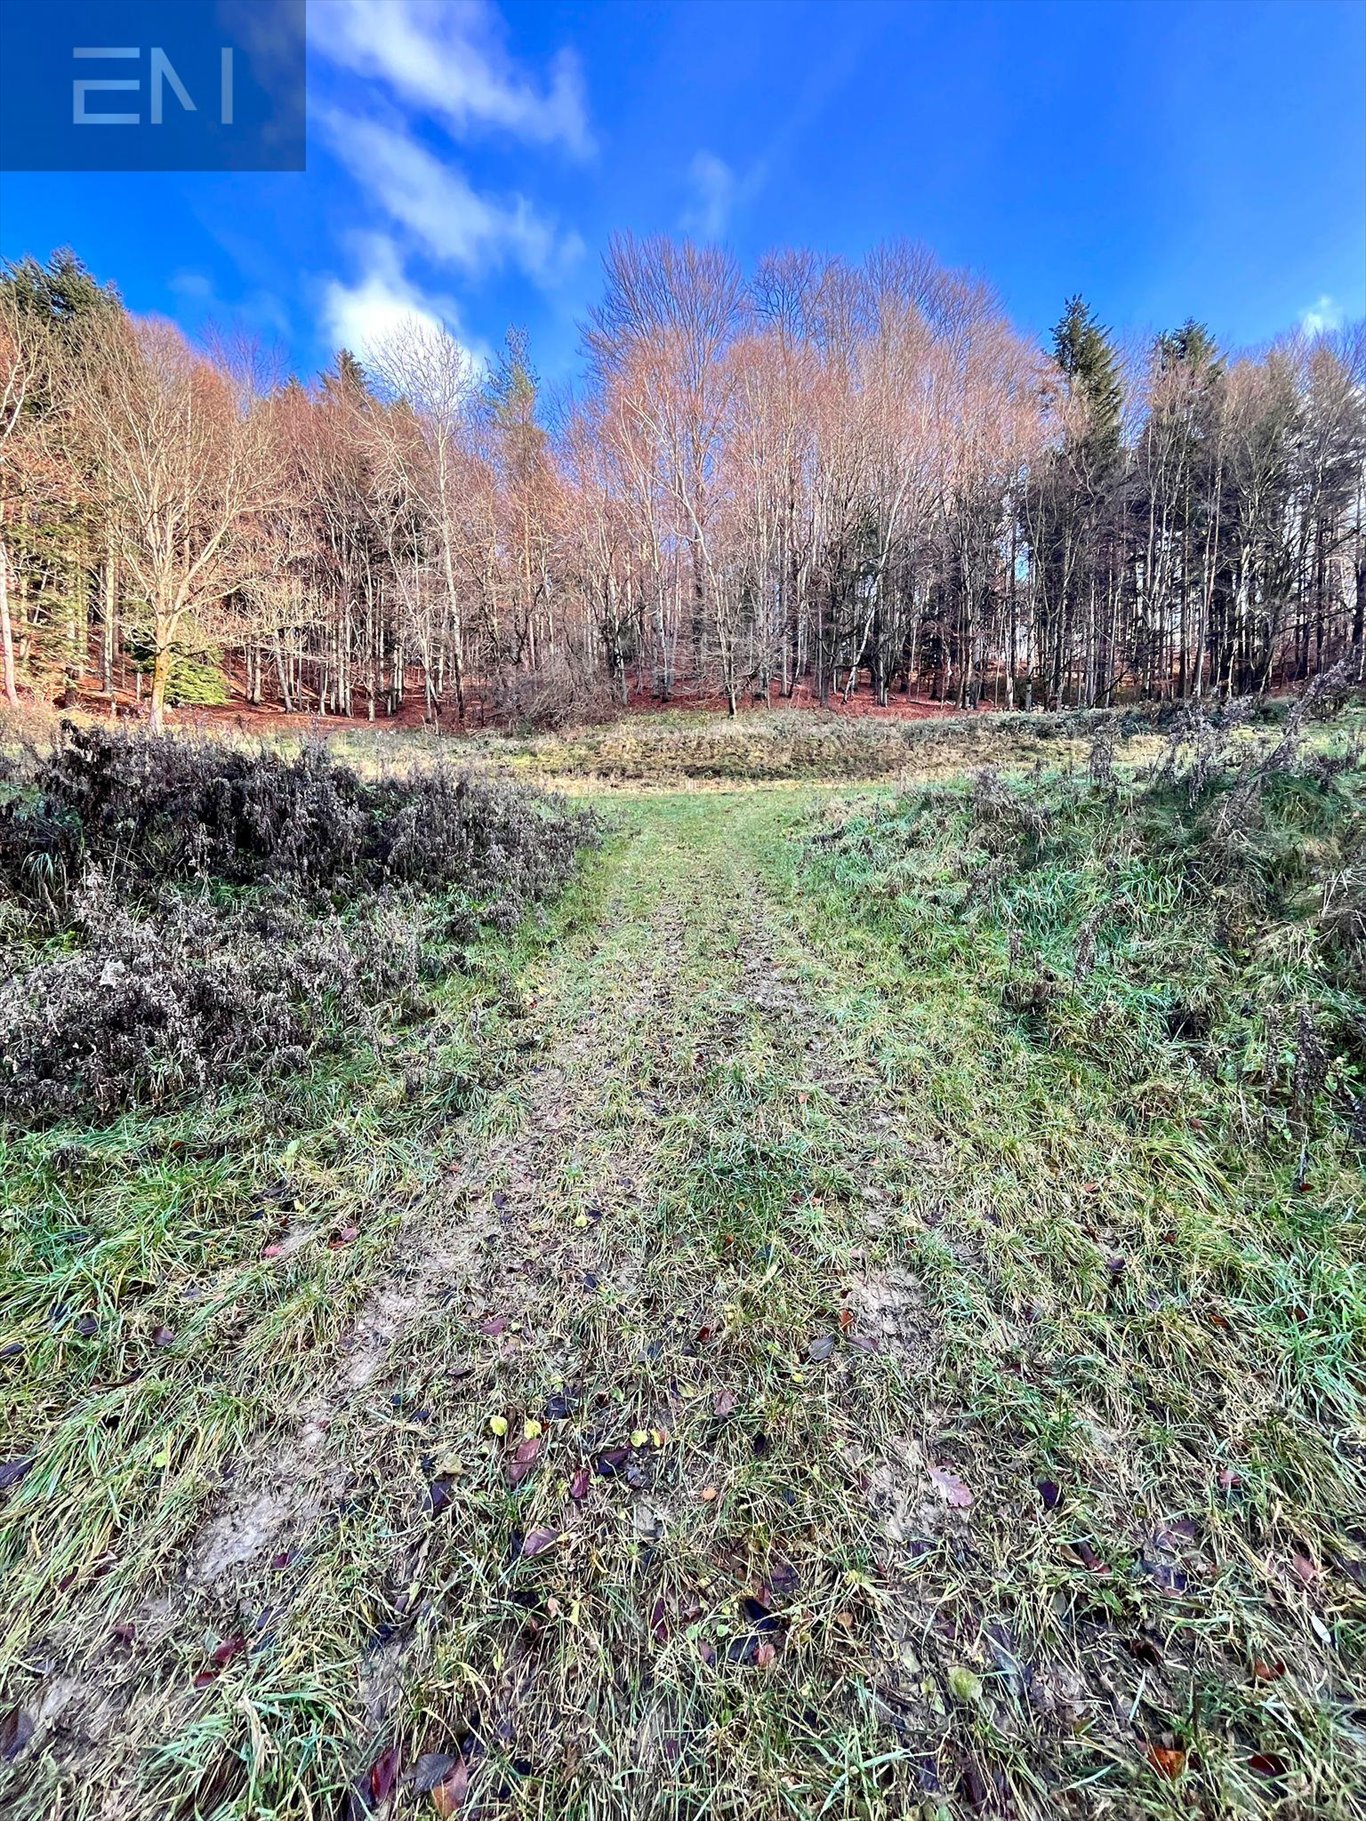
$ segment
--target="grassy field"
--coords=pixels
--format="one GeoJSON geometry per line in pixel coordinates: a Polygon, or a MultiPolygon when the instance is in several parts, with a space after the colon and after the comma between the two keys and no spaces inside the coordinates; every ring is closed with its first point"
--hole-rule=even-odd
{"type": "Polygon", "coordinates": [[[482,762],[577,783],[608,819],[565,889],[514,927],[483,928],[430,986],[423,1017],[385,1022],[289,1076],[93,1119],[5,1127],[0,1545],[7,1624],[0,1654],[0,1810],[24,1817],[356,1817],[371,1813],[570,1818],[1366,1816],[1366,1283],[1362,1270],[1366,1065],[1362,769],[1341,722],[1281,762],[1274,729],[1236,766],[1217,733],[1110,748],[936,730],[913,754],[834,756],[798,730],[683,725],[501,746],[482,762]],[[1017,775],[968,775],[990,757],[1017,775]]]}

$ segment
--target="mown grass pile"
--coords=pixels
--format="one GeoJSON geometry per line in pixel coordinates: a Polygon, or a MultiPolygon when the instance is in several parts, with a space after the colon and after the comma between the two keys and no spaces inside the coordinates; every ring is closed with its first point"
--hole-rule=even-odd
{"type": "MultiPolygon", "coordinates": [[[[971,765],[1082,762],[1098,733],[1115,742],[1122,752],[1142,755],[1183,712],[1174,704],[1150,704],[1132,708],[1008,714],[959,712],[912,719],[861,717],[803,709],[760,709],[729,718],[679,710],[626,716],[609,725],[570,729],[539,735],[475,735],[466,744],[471,756],[493,766],[550,779],[584,778],[618,786],[773,784],[812,781],[871,781],[903,776],[922,778],[948,777],[971,765]]],[[[1276,721],[1286,713],[1285,703],[1259,702],[1227,712],[1218,709],[1213,724],[1276,721]]],[[[346,736],[361,751],[366,737],[346,736]]]]}
{"type": "Polygon", "coordinates": [[[531,791],[434,767],[407,778],[363,778],[313,746],[292,757],[212,743],[154,739],[67,726],[51,751],[10,767],[0,805],[0,924],[9,957],[0,978],[0,1111],[17,1120],[110,1112],[135,1101],[161,1104],[183,1093],[295,1072],[312,1056],[421,1018],[432,1009],[428,986],[461,965],[464,946],[482,929],[513,930],[527,911],[563,888],[591,827],[586,815],[531,791]]]}

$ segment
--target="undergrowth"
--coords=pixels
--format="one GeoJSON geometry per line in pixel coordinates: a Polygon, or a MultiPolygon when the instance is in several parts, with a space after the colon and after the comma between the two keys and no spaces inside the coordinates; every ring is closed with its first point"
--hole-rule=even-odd
{"type": "Polygon", "coordinates": [[[10,938],[0,977],[0,1115],[16,1121],[91,1115],[297,1071],[314,1059],[430,1015],[430,985],[462,966],[465,946],[483,930],[509,931],[563,887],[593,829],[589,814],[524,788],[434,766],[407,777],[362,777],[314,745],[292,757],[205,741],[162,740],[67,725],[48,751],[11,765],[0,801],[0,931],[10,938]]]}

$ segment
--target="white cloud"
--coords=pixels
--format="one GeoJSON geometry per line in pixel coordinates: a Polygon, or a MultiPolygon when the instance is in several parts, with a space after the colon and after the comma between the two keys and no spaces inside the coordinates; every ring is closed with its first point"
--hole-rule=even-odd
{"type": "Polygon", "coordinates": [[[688,180],[693,195],[680,218],[680,228],[705,241],[719,241],[727,232],[735,210],[752,199],[762,186],[766,173],[763,163],[755,165],[742,178],[722,159],[704,148],[696,153],[689,167],[688,180]]]}
{"type": "Polygon", "coordinates": [[[475,271],[511,261],[539,281],[552,282],[581,256],[584,245],[577,235],[560,233],[521,195],[497,200],[478,194],[454,165],[439,158],[402,130],[374,119],[357,119],[333,110],[320,110],[315,115],[340,159],[386,213],[433,259],[475,271]]]}
{"type": "Polygon", "coordinates": [[[472,367],[483,364],[483,354],[463,341],[457,309],[451,298],[425,293],[407,278],[394,244],[384,236],[367,236],[358,241],[362,269],[359,278],[349,285],[332,276],[325,281],[322,300],[322,315],[329,342],[334,349],[347,347],[363,362],[377,360],[386,345],[415,325],[429,332],[445,331],[463,345],[472,367]]]}
{"type": "Polygon", "coordinates": [[[1345,320],[1344,307],[1327,294],[1323,294],[1311,305],[1304,310],[1299,321],[1305,333],[1312,337],[1339,329],[1345,320]]]}
{"type": "Polygon", "coordinates": [[[496,128],[529,143],[558,144],[578,156],[587,155],[592,149],[580,68],[572,52],[562,51],[551,62],[548,81],[541,85],[518,68],[502,41],[502,21],[487,0],[325,0],[309,10],[310,45],[339,67],[370,80],[378,78],[406,102],[420,106],[460,136],[480,127],[496,128]]]}

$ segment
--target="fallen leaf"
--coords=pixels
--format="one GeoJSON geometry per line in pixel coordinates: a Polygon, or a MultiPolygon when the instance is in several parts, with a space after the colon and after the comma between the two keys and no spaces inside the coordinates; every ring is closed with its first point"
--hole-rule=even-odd
{"type": "Polygon", "coordinates": [[[174,1330],[164,1325],[156,1328],[153,1335],[154,1344],[159,1347],[166,1347],[172,1344],[175,1338],[174,1330]]]}
{"type": "Polygon", "coordinates": [[[1307,1556],[1301,1553],[1296,1553],[1292,1558],[1292,1566],[1297,1577],[1305,1586],[1312,1585],[1319,1577],[1320,1571],[1317,1565],[1307,1556]]]}
{"type": "Polygon", "coordinates": [[[748,1619],[761,1631],[771,1631],[778,1628],[779,1622],[772,1614],[767,1604],[762,1600],[752,1595],[745,1595],[742,1600],[742,1607],[748,1619]]]}
{"type": "Polygon", "coordinates": [[[1064,1556],[1094,1573],[1109,1574],[1109,1568],[1096,1553],[1089,1543],[1084,1540],[1078,1540],[1070,1546],[1064,1544],[1062,1552],[1064,1556]]]}
{"type": "Polygon", "coordinates": [[[1217,1483],[1222,1490],[1229,1491],[1241,1484],[1241,1476],[1233,1469],[1225,1467],[1219,1470],[1217,1477],[1217,1483]]]}
{"type": "Polygon", "coordinates": [[[489,1429],[495,1436],[504,1437],[508,1434],[508,1422],[506,1418],[500,1415],[494,1415],[489,1418],[489,1429]]]}
{"type": "Polygon", "coordinates": [[[946,1468],[930,1467],[927,1472],[936,1489],[951,1507],[958,1509],[968,1509],[974,1502],[973,1495],[961,1478],[946,1468]]]}
{"type": "Polygon", "coordinates": [[[83,1338],[90,1338],[98,1334],[98,1321],[94,1316],[86,1315],[75,1323],[75,1332],[83,1338]]]}
{"type": "Polygon", "coordinates": [[[32,1457],[23,1459],[12,1459],[0,1462],[0,1491],[6,1491],[19,1483],[34,1465],[32,1457]]]}
{"type": "Polygon", "coordinates": [[[714,1502],[718,1495],[717,1488],[713,1485],[709,1485],[703,1488],[699,1496],[703,1502],[714,1502]]]}
{"type": "Polygon", "coordinates": [[[967,1704],[975,1704],[981,1699],[982,1685],[980,1678],[973,1672],[964,1666],[954,1666],[949,1669],[948,1680],[950,1692],[959,1700],[967,1704]]]}
{"type": "Polygon", "coordinates": [[[601,1452],[595,1459],[594,1466],[600,1477],[611,1477],[621,1472],[625,1466],[629,1457],[629,1449],[613,1449],[601,1452]]]}
{"type": "Polygon", "coordinates": [[[1171,1780],[1176,1780],[1182,1776],[1186,1768],[1187,1754],[1184,1749],[1160,1746],[1149,1744],[1146,1750],[1146,1756],[1154,1768],[1163,1776],[1171,1780]]]}
{"type": "Polygon", "coordinates": [[[1058,1485],[1050,1480],[1042,1480],[1037,1483],[1037,1488],[1045,1510],[1050,1511],[1055,1510],[1062,1503],[1062,1494],[1058,1485]]]}
{"type": "Polygon", "coordinates": [[[534,1558],[550,1550],[561,1540],[561,1533],[550,1529],[537,1529],[528,1533],[523,1540],[521,1553],[524,1558],[534,1558]]]}
{"type": "Polygon", "coordinates": [[[461,1760],[457,1754],[434,1753],[423,1753],[413,1767],[412,1777],[415,1793],[428,1794],[442,1781],[446,1778],[461,1760]]]}
{"type": "Polygon", "coordinates": [[[771,1667],[776,1660],[777,1652],[775,1645],[765,1642],[759,1646],[756,1652],[755,1661],[757,1667],[764,1669],[771,1667]]]}
{"type": "Polygon", "coordinates": [[[665,1604],[662,1599],[657,1599],[653,1606],[650,1625],[651,1633],[656,1642],[661,1643],[667,1642],[669,1635],[665,1604]]]}
{"type": "Polygon", "coordinates": [[[24,1710],[16,1706],[9,1709],[0,1719],[0,1755],[7,1761],[13,1761],[33,1737],[34,1728],[32,1720],[24,1710]]]}
{"type": "Polygon", "coordinates": [[[470,1775],[469,1766],[460,1758],[445,1777],[431,1788],[430,1792],[433,1808],[438,1815],[445,1817],[455,1814],[463,1804],[469,1789],[470,1775]]]}
{"type": "Polygon", "coordinates": [[[713,1413],[718,1417],[724,1417],[732,1413],[736,1409],[738,1400],[736,1394],[729,1389],[723,1388],[715,1393],[712,1400],[713,1413]]]}
{"type": "Polygon", "coordinates": [[[261,1255],[263,1259],[273,1259],[282,1256],[284,1252],[284,1247],[280,1244],[270,1244],[264,1248],[261,1255]]]}
{"type": "Polygon", "coordinates": [[[807,1350],[809,1359],[814,1362],[822,1362],[829,1359],[833,1355],[836,1345],[835,1335],[826,1334],[811,1341],[807,1350]]]}
{"type": "Polygon", "coordinates": [[[642,1448],[649,1443],[650,1437],[648,1432],[642,1429],[637,1429],[632,1432],[631,1439],[631,1445],[636,1448],[642,1448]]]}
{"type": "Polygon", "coordinates": [[[497,1338],[505,1331],[508,1325],[507,1319],[502,1317],[492,1317],[479,1323],[479,1332],[488,1338],[497,1338]]]}
{"type": "Polygon", "coordinates": [[[1271,1663],[1258,1659],[1253,1663],[1252,1672],[1255,1680],[1267,1683],[1275,1682],[1285,1675],[1285,1663],[1278,1661],[1271,1663]]]}
{"type": "Polygon", "coordinates": [[[238,1634],[221,1641],[212,1652],[212,1659],[220,1668],[225,1666],[248,1647],[244,1636],[238,1634]]]}
{"type": "Polygon", "coordinates": [[[574,1474],[570,1482],[569,1493],[571,1499],[580,1502],[587,1498],[590,1484],[590,1475],[588,1469],[580,1467],[574,1474]]]}
{"type": "Polygon", "coordinates": [[[509,1485],[515,1487],[530,1473],[542,1446],[541,1436],[537,1435],[523,1440],[515,1449],[512,1461],[507,1466],[506,1475],[509,1485]]]}
{"type": "Polygon", "coordinates": [[[391,1746],[383,1752],[370,1768],[369,1783],[371,1794],[377,1802],[383,1802],[391,1794],[397,1776],[398,1756],[396,1748],[391,1746]]]}
{"type": "Polygon", "coordinates": [[[847,1307],[840,1310],[839,1323],[842,1330],[847,1333],[854,1325],[856,1319],[853,1311],[847,1307]]]}
{"type": "Polygon", "coordinates": [[[1270,1777],[1280,1777],[1286,1774],[1288,1767],[1286,1760],[1278,1754],[1259,1752],[1252,1755],[1248,1760],[1250,1768],[1260,1775],[1270,1777]]]}
{"type": "Polygon", "coordinates": [[[436,1516],[447,1510],[452,1502],[454,1486],[452,1478],[448,1475],[441,1475],[431,1481],[428,1487],[428,1504],[431,1515],[436,1516]]]}

